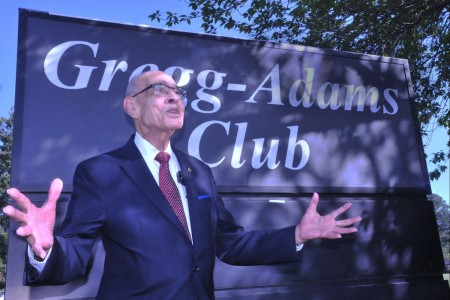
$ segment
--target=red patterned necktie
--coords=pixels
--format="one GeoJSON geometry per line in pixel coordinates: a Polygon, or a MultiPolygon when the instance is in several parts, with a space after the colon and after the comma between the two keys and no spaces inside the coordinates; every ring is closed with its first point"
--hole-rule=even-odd
{"type": "Polygon", "coordinates": [[[190,240],[192,241],[190,232],[189,231],[184,211],[179,192],[175,183],[170,173],[169,168],[169,163],[170,155],[165,152],[159,152],[154,159],[160,163],[159,174],[159,185],[166,199],[184,228],[190,240]]]}

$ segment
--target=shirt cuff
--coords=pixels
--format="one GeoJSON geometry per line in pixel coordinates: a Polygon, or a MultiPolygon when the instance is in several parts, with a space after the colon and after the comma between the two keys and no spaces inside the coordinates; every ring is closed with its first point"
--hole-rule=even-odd
{"type": "Polygon", "coordinates": [[[50,256],[52,249],[53,248],[51,248],[43,261],[39,261],[35,259],[35,256],[30,245],[29,244],[27,248],[28,254],[29,262],[32,267],[38,271],[38,273],[41,273],[45,266],[49,256],[50,256]]]}
{"type": "Polygon", "coordinates": [[[302,250],[304,244],[303,243],[301,244],[296,244],[296,250],[297,252],[301,250],[302,250]]]}

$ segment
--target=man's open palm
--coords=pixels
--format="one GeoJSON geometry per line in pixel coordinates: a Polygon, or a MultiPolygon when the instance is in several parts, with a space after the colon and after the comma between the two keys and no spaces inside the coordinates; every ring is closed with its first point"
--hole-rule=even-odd
{"type": "Polygon", "coordinates": [[[20,209],[17,209],[10,205],[3,208],[3,212],[8,216],[22,225],[16,230],[17,235],[26,238],[34,253],[38,258],[43,259],[47,256],[47,251],[54,245],[53,232],[56,216],[56,203],[61,193],[63,186],[63,182],[59,179],[54,179],[51,184],[47,200],[42,207],[38,208],[24,195],[19,190],[12,188],[7,191],[10,197],[16,202],[20,209]]]}
{"type": "Polygon", "coordinates": [[[347,234],[357,232],[357,227],[346,227],[352,225],[361,220],[360,216],[342,220],[336,220],[337,217],[346,211],[351,207],[351,203],[347,203],[327,215],[322,216],[317,213],[317,206],[319,201],[319,197],[317,193],[314,194],[304,216],[301,220],[296,229],[296,243],[300,244],[312,239],[321,238],[334,239],[341,238],[342,234],[347,234]]]}

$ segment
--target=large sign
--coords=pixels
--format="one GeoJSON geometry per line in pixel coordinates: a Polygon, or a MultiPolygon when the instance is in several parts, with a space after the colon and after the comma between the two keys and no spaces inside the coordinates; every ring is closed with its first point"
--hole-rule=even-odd
{"type": "MultiPolygon", "coordinates": [[[[307,47],[218,37],[58,16],[40,12],[21,10],[20,15],[13,154],[11,185],[19,188],[39,206],[45,200],[50,181],[57,176],[64,180],[66,189],[58,201],[56,231],[64,215],[70,198],[72,176],[79,161],[124,145],[135,130],[121,107],[130,77],[147,70],[162,70],[172,75],[178,84],[188,90],[185,126],[172,140],[182,150],[202,160],[211,167],[226,206],[245,229],[280,228],[298,223],[306,208],[312,191],[321,192],[320,213],[329,212],[345,202],[353,202],[352,214],[362,216],[358,234],[331,241],[321,240],[308,243],[303,247],[299,263],[270,266],[237,267],[217,262],[214,272],[215,294],[217,299],[364,299],[448,299],[448,284],[442,280],[443,261],[432,203],[426,197],[430,190],[416,114],[407,60],[330,51],[307,47]]],[[[94,299],[103,270],[104,251],[101,242],[96,243],[88,274],[62,286],[25,287],[22,283],[26,242],[14,233],[19,225],[11,221],[9,240],[6,299],[94,299]]]]}
{"type": "Polygon", "coordinates": [[[73,170],[81,160],[122,145],[134,131],[121,106],[129,78],[146,70],[162,70],[174,76],[178,84],[189,91],[185,126],[173,140],[178,147],[205,162],[212,168],[221,191],[263,191],[276,192],[315,191],[362,191],[429,190],[428,181],[416,119],[413,96],[407,61],[401,59],[327,51],[308,47],[233,39],[62,17],[29,12],[21,14],[17,93],[14,149],[13,184],[29,191],[42,190],[56,176],[66,181],[66,190],[70,192],[73,170]]]}

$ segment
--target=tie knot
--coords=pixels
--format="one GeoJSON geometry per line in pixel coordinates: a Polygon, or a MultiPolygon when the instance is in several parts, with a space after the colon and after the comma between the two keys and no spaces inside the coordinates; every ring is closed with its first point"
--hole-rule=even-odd
{"type": "Polygon", "coordinates": [[[165,152],[160,152],[156,155],[155,160],[157,161],[161,164],[167,163],[168,162],[170,158],[170,154],[169,154],[165,152]]]}

